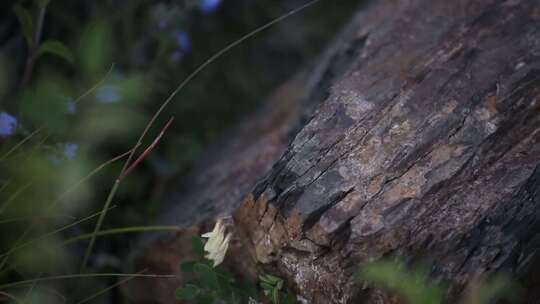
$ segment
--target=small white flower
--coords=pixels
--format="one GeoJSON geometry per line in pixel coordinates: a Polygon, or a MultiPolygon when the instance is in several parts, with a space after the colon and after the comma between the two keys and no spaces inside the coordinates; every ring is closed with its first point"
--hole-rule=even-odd
{"type": "Polygon", "coordinates": [[[229,232],[225,237],[225,227],[223,224],[223,220],[219,219],[216,224],[213,230],[202,235],[203,238],[209,238],[205,245],[204,249],[207,253],[205,256],[206,259],[213,261],[213,266],[215,267],[222,263],[224,259],[226,253],[228,249],[229,243],[232,235],[229,232]]]}

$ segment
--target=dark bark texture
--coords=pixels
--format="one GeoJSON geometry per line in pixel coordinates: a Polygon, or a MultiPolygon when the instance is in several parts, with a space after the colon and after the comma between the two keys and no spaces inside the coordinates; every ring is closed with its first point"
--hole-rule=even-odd
{"type": "MultiPolygon", "coordinates": [[[[366,261],[396,255],[410,263],[421,261],[430,263],[433,276],[451,282],[450,302],[455,302],[465,285],[479,275],[506,272],[530,285],[529,303],[537,303],[533,290],[540,288],[535,271],[540,242],[540,2],[535,0],[399,0],[380,0],[366,3],[324,55],[312,73],[295,104],[307,109],[317,104],[315,113],[288,109],[275,117],[288,117],[287,121],[270,119],[275,113],[269,108],[256,115],[255,122],[273,121],[257,140],[225,150],[210,171],[198,171],[201,183],[178,208],[184,211],[170,212],[185,224],[196,224],[234,211],[238,239],[248,243],[249,251],[260,268],[284,277],[297,293],[312,303],[392,303],[394,299],[377,290],[355,283],[354,274],[366,261]],[[287,147],[291,131],[296,136],[287,147]],[[267,174],[253,187],[254,183],[268,170],[267,174]]],[[[237,130],[231,139],[240,142],[252,136],[237,130]]]]}
{"type": "Polygon", "coordinates": [[[250,240],[257,262],[270,266],[295,284],[298,292],[315,303],[348,303],[358,292],[352,276],[359,266],[371,259],[394,255],[410,260],[424,259],[433,261],[433,274],[453,282],[456,291],[476,275],[504,270],[514,273],[527,272],[538,251],[540,240],[540,99],[540,2],[536,1],[376,1],[356,17],[352,27],[357,30],[349,38],[354,47],[354,55],[345,54],[348,68],[343,75],[330,81],[331,87],[324,103],[298,134],[285,153],[236,214],[236,219],[250,240]]]}

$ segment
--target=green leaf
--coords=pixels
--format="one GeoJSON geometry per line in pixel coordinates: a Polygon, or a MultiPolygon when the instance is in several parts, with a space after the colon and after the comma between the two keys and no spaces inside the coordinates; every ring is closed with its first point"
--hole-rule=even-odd
{"type": "Polygon", "coordinates": [[[184,262],[180,264],[180,267],[181,271],[186,272],[192,272],[196,271],[194,270],[195,264],[198,262],[192,261],[187,261],[189,262],[184,262]]]}
{"type": "Polygon", "coordinates": [[[216,291],[220,289],[218,278],[216,273],[215,273],[213,268],[203,263],[198,262],[194,266],[194,270],[200,275],[200,279],[203,286],[216,291]]]}
{"type": "Polygon", "coordinates": [[[23,35],[27,41],[28,48],[29,46],[30,48],[32,44],[33,28],[34,28],[33,21],[31,14],[28,10],[19,4],[16,4],[13,8],[15,14],[19,22],[21,29],[23,35]]]}
{"type": "Polygon", "coordinates": [[[112,62],[113,42],[110,24],[103,22],[98,22],[90,25],[84,30],[79,43],[78,53],[77,54],[80,61],[80,66],[84,75],[91,78],[100,77],[103,73],[104,70],[111,66],[112,62]]]}
{"type": "Polygon", "coordinates": [[[55,55],[64,59],[71,63],[75,62],[74,61],[74,58],[72,52],[61,42],[57,40],[45,40],[41,45],[38,52],[38,56],[40,56],[47,53],[55,55]]]}
{"type": "Polygon", "coordinates": [[[204,254],[204,244],[201,237],[195,236],[193,236],[191,240],[192,246],[193,251],[199,255],[203,256],[204,254]]]}
{"type": "Polygon", "coordinates": [[[277,288],[272,290],[272,300],[274,304],[279,304],[279,290],[277,288]]]}
{"type": "Polygon", "coordinates": [[[270,283],[262,282],[260,284],[261,288],[263,288],[265,290],[270,290],[274,288],[274,286],[269,284],[270,283]]]}
{"type": "Polygon", "coordinates": [[[214,304],[216,300],[214,296],[210,295],[202,295],[197,298],[197,303],[200,304],[214,304]]]}
{"type": "Polygon", "coordinates": [[[73,91],[69,83],[63,79],[54,75],[49,75],[43,78],[38,78],[35,86],[23,92],[22,98],[19,102],[21,111],[21,115],[25,122],[35,126],[44,126],[50,132],[56,136],[63,134],[64,136],[71,131],[68,120],[68,109],[66,106],[66,96],[74,96],[73,91]]]}
{"type": "Polygon", "coordinates": [[[283,283],[283,280],[280,278],[272,275],[266,274],[267,275],[263,275],[259,276],[259,279],[262,281],[272,285],[278,285],[283,283]]]}
{"type": "Polygon", "coordinates": [[[186,284],[185,286],[176,290],[175,295],[177,299],[185,300],[189,300],[193,299],[199,294],[200,290],[198,286],[191,284],[186,284]]]}
{"type": "Polygon", "coordinates": [[[420,270],[412,271],[408,271],[402,263],[382,260],[364,266],[359,274],[361,279],[365,280],[374,284],[395,292],[401,296],[409,303],[442,304],[445,296],[445,288],[440,284],[428,284],[428,273],[420,270]]]}
{"type": "Polygon", "coordinates": [[[294,304],[299,303],[294,295],[290,293],[287,293],[283,298],[282,304],[294,304]]]}

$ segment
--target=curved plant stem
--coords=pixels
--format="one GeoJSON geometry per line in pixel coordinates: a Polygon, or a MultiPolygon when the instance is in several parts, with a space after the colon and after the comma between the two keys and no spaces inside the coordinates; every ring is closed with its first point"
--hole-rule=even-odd
{"type": "MultiPolygon", "coordinates": [[[[312,0],[299,7],[277,18],[272,20],[239,38],[226,46],[211,56],[186,77],[166,99],[154,114],[145,127],[134,146],[119,175],[119,177],[115,182],[107,200],[102,208],[105,211],[107,207],[107,203],[114,197],[121,181],[120,177],[126,177],[125,172],[130,168],[131,162],[134,157],[137,150],[141,145],[143,140],[150,129],[163,111],[186,85],[208,66],[216,60],[243,42],[274,25],[323,0],[312,0]]],[[[92,251],[96,236],[94,235],[91,239],[86,251],[81,268],[81,271],[85,269],[90,255],[92,251]]],[[[106,212],[104,212],[95,227],[94,234],[97,234],[106,215],[106,212]]]]}
{"type": "Polygon", "coordinates": [[[135,226],[131,227],[117,228],[99,231],[97,234],[91,233],[84,234],[74,237],[68,239],[64,241],[64,244],[70,244],[79,241],[89,239],[93,236],[102,236],[120,234],[128,233],[145,232],[158,232],[171,231],[175,232],[180,230],[180,226],[135,226]]]}
{"type": "Polygon", "coordinates": [[[62,275],[46,277],[42,277],[34,279],[26,280],[19,281],[0,285],[0,289],[5,289],[17,287],[23,285],[30,285],[36,282],[52,281],[56,280],[73,279],[82,278],[105,277],[125,277],[148,278],[176,278],[176,275],[170,275],[148,274],[139,274],[135,273],[131,274],[117,273],[89,273],[85,274],[76,274],[62,275]]]}
{"type": "MultiPolygon", "coordinates": [[[[57,229],[28,241],[19,245],[13,247],[8,251],[6,253],[0,254],[0,257],[4,257],[5,260],[11,253],[21,248],[29,245],[35,243],[35,242],[46,238],[61,232],[72,227],[77,225],[83,222],[91,219],[103,213],[101,211],[76,221],[57,229]]],[[[116,206],[111,207],[107,209],[111,209],[115,207],[116,206]]]]}
{"type": "MultiPolygon", "coordinates": [[[[112,289],[121,285],[137,277],[131,276],[121,280],[114,284],[100,290],[80,301],[75,304],[80,304],[85,303],[107,292],[112,289]]],[[[141,271],[136,274],[142,274],[147,271],[145,270],[141,271]]]]}

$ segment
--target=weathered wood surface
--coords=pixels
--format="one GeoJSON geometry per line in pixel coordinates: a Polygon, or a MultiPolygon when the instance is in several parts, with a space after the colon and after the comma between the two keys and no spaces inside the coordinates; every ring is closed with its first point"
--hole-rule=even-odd
{"type": "Polygon", "coordinates": [[[310,121],[303,127],[285,153],[236,213],[235,219],[249,240],[256,260],[267,269],[287,278],[300,294],[314,303],[385,303],[391,301],[378,292],[360,289],[353,279],[353,272],[370,259],[398,255],[409,261],[433,261],[433,275],[454,282],[452,296],[458,293],[463,285],[477,275],[504,270],[517,275],[526,273],[537,256],[540,240],[540,1],[478,1],[411,0],[407,1],[374,1],[352,21],[357,32],[349,37],[349,44],[354,44],[354,56],[346,55],[347,69],[343,77],[331,78],[329,95],[310,121]]]}
{"type": "MultiPolygon", "coordinates": [[[[369,259],[397,255],[409,262],[424,261],[433,263],[433,275],[453,282],[451,297],[458,296],[464,284],[478,275],[506,271],[519,277],[529,276],[528,282],[540,290],[539,273],[533,271],[540,244],[540,1],[453,0],[379,0],[366,3],[321,59],[306,85],[296,82],[280,91],[268,106],[229,135],[230,142],[222,144],[218,153],[210,153],[192,179],[189,192],[171,202],[174,206],[159,222],[186,226],[186,232],[147,240],[146,249],[136,257],[137,268],[164,273],[178,272],[178,262],[189,257],[187,236],[208,229],[208,221],[234,212],[237,243],[242,239],[249,244],[249,252],[260,268],[283,277],[303,297],[314,303],[389,303],[393,300],[379,291],[354,284],[353,274],[369,259]]],[[[135,289],[146,290],[137,302],[170,302],[172,292],[180,283],[155,280],[135,289]]],[[[255,271],[246,254],[238,245],[227,257],[226,263],[246,274],[255,271]]]]}
{"type": "MultiPolygon", "coordinates": [[[[179,303],[175,300],[174,292],[186,279],[178,266],[182,261],[194,260],[198,258],[191,248],[191,237],[210,231],[216,218],[230,216],[253,187],[256,181],[262,178],[284,151],[291,138],[291,132],[297,128],[301,114],[302,97],[306,87],[305,76],[300,75],[293,78],[276,91],[261,110],[248,118],[234,129],[227,132],[220,141],[211,146],[198,163],[193,175],[183,180],[184,189],[169,194],[169,201],[165,202],[162,215],[156,222],[162,225],[177,225],[183,228],[178,233],[154,233],[144,234],[137,245],[137,250],[133,252],[130,264],[134,271],[145,270],[152,273],[175,274],[179,276],[178,280],[164,279],[154,279],[150,280],[136,279],[126,285],[127,290],[126,295],[134,303],[179,303]]],[[[252,280],[256,279],[256,269],[251,259],[237,238],[233,238],[225,263],[241,276],[248,277],[252,280]]]]}

